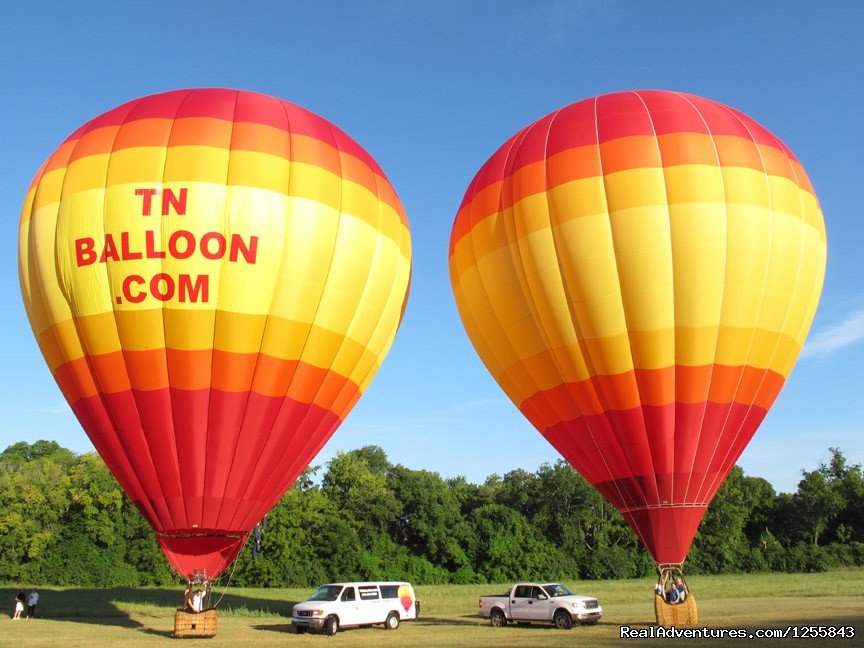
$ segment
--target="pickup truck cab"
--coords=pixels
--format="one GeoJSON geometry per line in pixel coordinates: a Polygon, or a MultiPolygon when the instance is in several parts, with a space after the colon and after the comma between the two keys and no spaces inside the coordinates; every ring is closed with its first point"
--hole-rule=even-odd
{"type": "Polygon", "coordinates": [[[557,583],[520,583],[513,586],[508,594],[493,596],[484,596],[479,598],[479,617],[489,618],[493,626],[500,627],[510,622],[525,623],[551,623],[560,629],[570,629],[574,624],[595,625],[602,616],[602,608],[596,598],[573,594],[567,587],[557,583]]]}
{"type": "Polygon", "coordinates": [[[318,587],[308,600],[294,605],[292,612],[292,625],[298,634],[310,629],[323,629],[326,634],[333,635],[341,628],[383,624],[386,629],[397,629],[401,621],[417,619],[419,607],[412,585],[406,582],[351,582],[327,584],[318,587]]]}

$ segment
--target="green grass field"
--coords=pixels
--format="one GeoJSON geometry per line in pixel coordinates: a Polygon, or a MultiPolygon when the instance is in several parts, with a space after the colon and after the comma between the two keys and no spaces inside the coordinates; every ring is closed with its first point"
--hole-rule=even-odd
{"type": "MultiPolygon", "coordinates": [[[[221,601],[217,638],[195,642],[210,646],[344,646],[484,646],[593,646],[622,645],[620,625],[644,629],[653,624],[652,579],[575,582],[567,583],[574,591],[599,597],[605,617],[598,626],[561,631],[545,626],[494,628],[476,616],[478,596],[503,591],[507,586],[416,586],[416,592],[421,604],[421,618],[390,632],[379,627],[343,631],[333,638],[317,635],[294,635],[290,625],[291,604],[305,598],[312,590],[231,588],[221,601]]],[[[864,646],[864,570],[858,569],[815,574],[794,574],[695,576],[687,580],[699,603],[700,620],[710,628],[785,628],[790,625],[854,626],[855,638],[815,639],[764,639],[756,643],[774,646],[864,646]]],[[[7,646],[61,646],[68,648],[103,646],[167,646],[172,642],[173,612],[182,595],[181,589],[134,588],[98,589],[47,588],[40,590],[39,618],[12,622],[8,612],[0,616],[0,644],[7,646]]],[[[636,645],[677,645],[728,646],[752,643],[741,639],[629,639],[636,645]]],[[[10,609],[17,588],[5,587],[10,609]]]]}

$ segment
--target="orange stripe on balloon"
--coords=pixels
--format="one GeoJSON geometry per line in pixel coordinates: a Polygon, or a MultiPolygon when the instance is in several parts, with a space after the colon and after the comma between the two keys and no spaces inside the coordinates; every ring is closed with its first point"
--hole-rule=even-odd
{"type": "Polygon", "coordinates": [[[66,363],[57,368],[53,375],[65,399],[72,404],[83,398],[94,396],[99,392],[85,358],[80,358],[66,363]]]}
{"type": "MultiPolygon", "coordinates": [[[[48,160],[45,160],[40,166],[33,178],[28,188],[28,194],[34,191],[45,172],[48,164],[48,160]]],[[[22,220],[25,215],[29,218],[29,213],[25,213],[27,214],[22,214],[22,220]]]]}
{"type": "Polygon", "coordinates": [[[297,162],[312,164],[365,187],[377,195],[380,187],[388,187],[390,191],[381,191],[380,198],[392,206],[405,221],[404,211],[395,193],[377,169],[351,151],[339,150],[330,143],[309,135],[291,132],[275,126],[251,122],[233,122],[211,117],[187,117],[175,119],[160,117],[149,117],[89,129],[76,139],[67,140],[49,160],[47,171],[54,170],[89,155],[102,155],[124,149],[140,147],[207,146],[217,148],[261,152],[297,162]],[[65,157],[56,154],[72,152],[65,165],[60,163],[65,157]]]}
{"type": "Polygon", "coordinates": [[[671,133],[658,135],[657,142],[664,167],[678,166],[687,164],[710,165],[715,166],[719,164],[717,151],[713,140],[706,136],[696,136],[692,133],[671,133]]]}
{"type": "Polygon", "coordinates": [[[43,175],[47,174],[53,171],[64,168],[68,165],[70,156],[74,149],[77,140],[65,142],[49,157],[44,165],[43,175]]]}
{"type": "MultiPolygon", "coordinates": [[[[141,391],[150,391],[163,388],[169,385],[169,377],[165,349],[155,349],[143,351],[136,351],[126,350],[122,351],[122,358],[132,388],[141,391]]],[[[116,359],[120,361],[120,355],[116,359]]]]}
{"type": "Polygon", "coordinates": [[[802,165],[797,160],[790,158],[789,160],[794,172],[798,186],[814,195],[815,199],[815,191],[802,165]]]}
{"type": "Polygon", "coordinates": [[[504,201],[502,207],[506,209],[512,206],[514,197],[533,195],[544,192],[547,186],[546,169],[545,161],[540,161],[523,166],[509,177],[505,179],[504,183],[508,183],[512,180],[512,185],[509,189],[504,191],[503,198],[504,201]]]}
{"type": "Polygon", "coordinates": [[[604,175],[636,168],[659,168],[661,164],[656,137],[650,136],[631,136],[608,141],[601,143],[600,148],[602,164],[602,168],[604,175]]]}
{"type": "Polygon", "coordinates": [[[213,349],[195,350],[180,350],[168,348],[164,352],[167,358],[169,382],[172,387],[185,390],[193,390],[211,386],[214,358],[215,353],[213,349]]]}
{"type": "Polygon", "coordinates": [[[169,387],[189,391],[211,388],[238,393],[250,391],[269,397],[288,397],[300,402],[312,403],[330,410],[342,418],[359,399],[361,390],[354,382],[334,371],[317,367],[298,360],[284,360],[263,354],[251,353],[245,354],[214,350],[180,350],[159,348],[145,351],[121,351],[79,358],[62,364],[53,374],[69,404],[101,393],[119,393],[131,388],[141,391],[152,391],[169,387]]]}
{"type": "MultiPolygon", "coordinates": [[[[233,151],[248,151],[267,154],[296,163],[307,164],[321,168],[344,180],[352,182],[369,190],[373,195],[396,211],[402,224],[407,226],[407,217],[401,202],[389,182],[360,159],[346,152],[335,149],[312,138],[301,135],[291,135],[291,142],[277,151],[272,139],[267,146],[255,148],[234,145],[235,141],[229,146],[227,140],[223,142],[190,140],[177,143],[172,131],[171,146],[166,148],[166,155],[173,146],[197,145],[233,151]]],[[[135,144],[129,147],[130,138],[125,136],[125,129],[129,127],[124,125],[112,150],[111,143],[116,132],[116,126],[99,130],[100,136],[86,141],[82,140],[82,148],[76,149],[69,163],[94,155],[106,155],[112,152],[137,147],[164,147],[164,143],[150,134],[133,137],[135,144]]],[[[66,168],[67,164],[55,163],[52,168],[50,159],[46,171],[66,168]]],[[[130,124],[141,125],[144,120],[130,124]]],[[[71,146],[76,140],[68,142],[71,146]]],[[[89,133],[83,137],[90,138],[89,133]]]]}
{"type": "MultiPolygon", "coordinates": [[[[203,117],[189,117],[173,120],[171,124],[168,146],[197,146],[202,145],[223,148],[232,148],[233,132],[236,127],[236,123],[203,117]]],[[[147,145],[143,143],[139,145],[147,145]]]]}
{"type": "Polygon", "coordinates": [[[727,135],[718,135],[713,137],[713,141],[721,166],[726,167],[741,167],[764,171],[763,165],[758,150],[752,141],[739,137],[727,135]]]}
{"type": "MultiPolygon", "coordinates": [[[[68,161],[69,164],[79,159],[94,155],[104,155],[110,152],[118,135],[119,127],[113,126],[90,131],[82,135],[76,142],[68,161]]],[[[158,145],[151,139],[150,146],[158,145]]]]}
{"type": "MultiPolygon", "coordinates": [[[[760,145],[758,149],[751,141],[729,135],[713,137],[692,133],[684,133],[658,137],[634,136],[601,143],[602,159],[602,171],[604,175],[639,168],[660,168],[657,146],[661,146],[663,168],[693,164],[717,166],[718,156],[722,167],[744,167],[795,182],[801,189],[813,194],[813,188],[802,167],[776,148],[768,145],[760,145]]],[[[451,257],[457,243],[481,221],[508,208],[526,197],[547,191],[567,182],[588,177],[599,177],[601,163],[595,146],[568,149],[549,158],[546,163],[536,162],[514,169],[511,173],[482,187],[475,195],[464,202],[456,216],[451,236],[450,251],[451,257]],[[506,182],[509,190],[501,192],[506,182]]]]}
{"type": "Polygon", "coordinates": [[[597,146],[583,146],[565,150],[550,156],[547,163],[548,167],[546,172],[550,188],[575,180],[600,176],[602,172],[597,146]]]}
{"type": "Polygon", "coordinates": [[[715,364],[696,367],[677,366],[660,369],[628,371],[620,374],[595,376],[583,381],[559,384],[549,389],[540,391],[524,399],[518,407],[539,429],[545,429],[560,421],[601,414],[609,410],[623,411],[642,406],[661,406],[676,402],[685,403],[713,402],[750,404],[768,410],[785,382],[782,376],[770,370],[754,368],[746,365],[734,367],[715,364]]]}

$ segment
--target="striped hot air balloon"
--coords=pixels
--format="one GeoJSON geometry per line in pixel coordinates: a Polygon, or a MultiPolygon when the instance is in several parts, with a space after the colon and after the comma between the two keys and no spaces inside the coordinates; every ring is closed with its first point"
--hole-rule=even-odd
{"type": "Polygon", "coordinates": [[[195,89],[169,92],[131,101],[92,120],[76,131],[44,162],[27,194],[20,221],[19,264],[22,293],[32,329],[51,372],[90,439],[122,487],[155,530],[167,558],[182,575],[216,577],[236,557],[248,533],[283,494],[344,419],[368,385],[393,342],[407,296],[412,246],[403,207],[380,168],[358,144],[329,122],[297,106],[262,94],[222,89],[195,89]]]}
{"type": "Polygon", "coordinates": [[[487,161],[470,184],[453,225],[449,255],[452,286],[463,323],[481,359],[511,400],[568,462],[617,507],[657,562],[682,564],[707,506],[768,411],[792,369],[814,316],[824,276],[827,239],[819,204],[802,166],[785,145],[757,123],[731,108],[696,96],[663,91],[619,92],[574,103],[543,118],[514,135],[487,161]]]}

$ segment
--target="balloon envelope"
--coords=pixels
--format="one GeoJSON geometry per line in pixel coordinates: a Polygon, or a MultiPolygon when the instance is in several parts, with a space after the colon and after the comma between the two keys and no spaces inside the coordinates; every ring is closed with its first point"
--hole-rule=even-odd
{"type": "Polygon", "coordinates": [[[214,578],[236,557],[249,531],[277,501],[340,424],[369,383],[395,338],[407,294],[411,253],[408,225],[400,202],[380,168],[363,149],[335,126],[302,108],[268,96],[224,89],[196,89],[169,92],[132,101],[93,119],[71,135],[44,163],[26,196],[19,229],[19,274],[26,309],[39,346],[62,392],[109,469],[154,529],[170,563],[186,577],[198,572],[214,578]]]}
{"type": "Polygon", "coordinates": [[[575,103],[545,117],[517,133],[488,160],[470,184],[453,225],[449,255],[452,286],[463,323],[482,360],[512,401],[561,454],[619,510],[659,563],[682,563],[708,504],[776,398],[797,357],[815,313],[825,270],[826,236],[820,207],[802,166],[785,145],[757,123],[733,109],[696,96],[660,91],[614,93],[575,103]]]}

